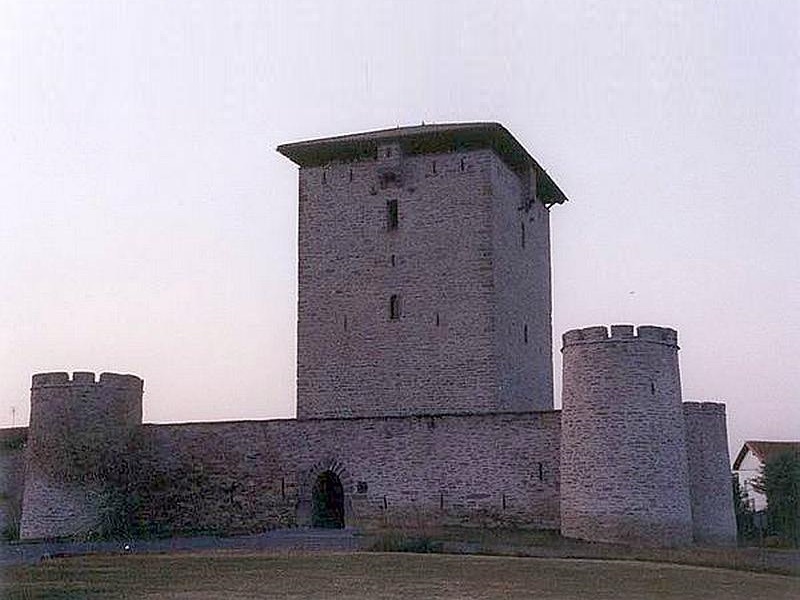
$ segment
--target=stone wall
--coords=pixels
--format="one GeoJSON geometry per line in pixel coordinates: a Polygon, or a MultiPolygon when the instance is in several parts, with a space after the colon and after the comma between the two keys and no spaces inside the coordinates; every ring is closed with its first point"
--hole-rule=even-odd
{"type": "Polygon", "coordinates": [[[71,379],[67,373],[47,373],[32,376],[31,409],[20,534],[22,539],[87,535],[101,532],[104,518],[116,512],[113,500],[114,491],[106,484],[119,475],[123,459],[129,456],[141,423],[143,382],[138,377],[105,373],[96,381],[93,373],[75,372],[71,379]]]}
{"type": "Polygon", "coordinates": [[[312,490],[317,477],[326,470],[336,473],[345,488],[345,525],[385,524],[414,525],[455,522],[526,525],[557,529],[559,522],[559,412],[334,419],[289,420],[173,425],[148,425],[143,428],[143,472],[147,475],[139,506],[139,518],[160,533],[244,533],[279,527],[311,524],[312,490]]]}
{"type": "Polygon", "coordinates": [[[0,491],[8,523],[23,495],[22,538],[100,535],[106,520],[124,517],[134,534],[233,534],[312,524],[312,489],[321,473],[334,472],[343,485],[345,522],[349,527],[380,524],[421,527],[452,523],[560,528],[567,537],[651,545],[672,545],[690,542],[692,522],[697,543],[727,544],[735,540],[723,405],[680,403],[675,331],[659,328],[614,326],[610,338],[603,327],[565,333],[564,431],[561,411],[229,422],[139,426],[142,381],[135,377],[103,375],[98,383],[91,374],[50,374],[34,377],[31,428],[0,431],[0,491]],[[689,471],[683,438],[684,414],[689,471]],[[20,492],[23,470],[26,474],[24,494],[20,492]]]}
{"type": "Polygon", "coordinates": [[[363,416],[489,410],[493,407],[495,371],[491,345],[491,196],[488,192],[488,168],[495,158],[490,150],[402,157],[392,182],[381,185],[378,160],[300,168],[298,300],[298,418],[363,416]],[[388,202],[397,201],[397,228],[388,227],[388,202]],[[399,300],[399,318],[390,317],[390,298],[395,294],[399,300]]]}
{"type": "Polygon", "coordinates": [[[682,545],[692,542],[692,525],[676,331],[664,328],[641,325],[635,333],[633,326],[611,326],[611,335],[604,326],[569,331],[563,335],[563,367],[561,485],[562,535],[594,541],[623,542],[639,545],[682,545]]]}
{"type": "Polygon", "coordinates": [[[736,545],[737,537],[732,490],[732,477],[726,426],[725,405],[720,403],[704,402],[688,402],[683,405],[685,420],[694,541],[699,544],[710,545],[736,545]]]}
{"type": "Polygon", "coordinates": [[[25,447],[27,439],[27,428],[9,428],[0,430],[0,540],[15,539],[18,535],[21,513],[25,466],[25,447]]]}
{"type": "Polygon", "coordinates": [[[547,210],[539,203],[521,208],[529,195],[518,174],[512,172],[491,149],[403,156],[399,144],[380,145],[376,159],[300,168],[298,300],[298,418],[544,410],[552,408],[549,240],[547,210]],[[397,226],[389,222],[389,204],[397,202],[397,226]],[[390,297],[398,297],[397,319],[390,314],[390,297]],[[524,249],[518,232],[524,220],[528,227],[524,249]]]}
{"type": "Polygon", "coordinates": [[[491,167],[491,181],[493,201],[492,263],[494,293],[494,345],[498,371],[499,408],[513,410],[548,410],[553,409],[551,293],[549,212],[535,196],[535,180],[532,169],[521,176],[498,159],[491,167]]]}
{"type": "Polygon", "coordinates": [[[287,443],[287,450],[303,444],[302,439],[290,440],[275,433],[294,421],[203,423],[143,426],[138,455],[140,468],[135,472],[131,507],[133,528],[144,534],[228,534],[256,532],[271,528],[295,525],[295,486],[292,465],[287,462],[278,443],[287,443]]]}

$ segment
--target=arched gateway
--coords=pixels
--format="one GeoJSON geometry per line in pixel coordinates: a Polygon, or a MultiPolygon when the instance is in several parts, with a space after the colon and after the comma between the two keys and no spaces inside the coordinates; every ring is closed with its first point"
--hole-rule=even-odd
{"type": "Polygon", "coordinates": [[[321,473],[317,478],[314,485],[312,495],[312,527],[329,528],[333,529],[344,528],[344,490],[339,476],[332,471],[328,470],[321,473]]]}

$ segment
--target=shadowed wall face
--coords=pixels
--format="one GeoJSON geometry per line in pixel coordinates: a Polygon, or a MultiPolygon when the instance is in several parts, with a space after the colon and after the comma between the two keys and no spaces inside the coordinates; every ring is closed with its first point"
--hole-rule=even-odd
{"type": "Polygon", "coordinates": [[[28,433],[27,464],[20,531],[20,538],[28,539],[96,534],[103,526],[103,515],[112,509],[107,481],[116,477],[119,461],[129,455],[141,426],[143,381],[135,376],[103,373],[97,382],[93,373],[75,372],[70,380],[68,373],[48,373],[33,376],[31,395],[31,421],[28,433]]]}
{"type": "Polygon", "coordinates": [[[21,513],[25,468],[25,448],[27,440],[27,428],[0,429],[0,540],[13,539],[18,537],[21,513]]]}
{"type": "Polygon", "coordinates": [[[686,436],[694,541],[699,544],[721,546],[736,546],[737,534],[732,491],[730,459],[728,451],[725,405],[720,403],[704,402],[688,402],[683,405],[686,428],[686,436]]]}

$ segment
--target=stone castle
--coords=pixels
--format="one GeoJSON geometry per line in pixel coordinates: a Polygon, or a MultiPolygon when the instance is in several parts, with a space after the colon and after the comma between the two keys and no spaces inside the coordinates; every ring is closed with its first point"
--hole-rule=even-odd
{"type": "Polygon", "coordinates": [[[296,526],[441,525],[460,523],[554,529],[571,538],[642,545],[735,544],[735,532],[724,404],[682,402],[676,331],[665,327],[620,325],[576,329],[563,334],[563,409],[554,411],[553,394],[549,210],[567,199],[556,183],[507,130],[495,122],[408,127],[287,144],[277,150],[299,166],[299,233],[297,353],[297,419],[157,425],[142,424],[142,380],[130,374],[49,373],[32,376],[30,427],[0,430],[0,523],[24,539],[103,535],[121,526],[156,535],[203,533],[233,534],[296,526]]]}

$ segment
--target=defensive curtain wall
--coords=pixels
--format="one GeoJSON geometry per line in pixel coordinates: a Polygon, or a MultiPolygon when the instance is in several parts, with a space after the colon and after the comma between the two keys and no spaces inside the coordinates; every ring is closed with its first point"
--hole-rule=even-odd
{"type": "Polygon", "coordinates": [[[91,374],[52,373],[34,376],[21,537],[29,539],[93,534],[124,517],[108,511],[131,510],[130,519],[152,533],[245,533],[277,527],[320,524],[337,507],[314,506],[314,487],[327,477],[340,488],[342,520],[349,525],[379,523],[483,522],[489,524],[526,524],[549,529],[558,528],[559,413],[555,412],[290,420],[138,426],[134,433],[131,420],[141,406],[141,379],[104,373],[96,383],[91,374]]]}
{"type": "MultiPolygon", "coordinates": [[[[645,545],[727,544],[736,540],[730,498],[719,491],[730,484],[723,406],[709,403],[681,403],[675,330],[653,327],[613,326],[570,331],[564,335],[564,407],[563,411],[285,420],[132,426],[141,413],[141,379],[104,373],[96,383],[91,373],[49,374],[34,376],[21,535],[29,539],[97,533],[123,519],[150,533],[245,533],[286,526],[455,523],[463,522],[559,529],[568,537],[645,545]],[[332,487],[320,498],[320,485],[332,487]]],[[[17,465],[8,472],[20,472],[21,455],[19,451],[5,452],[3,460],[17,465]]]]}

